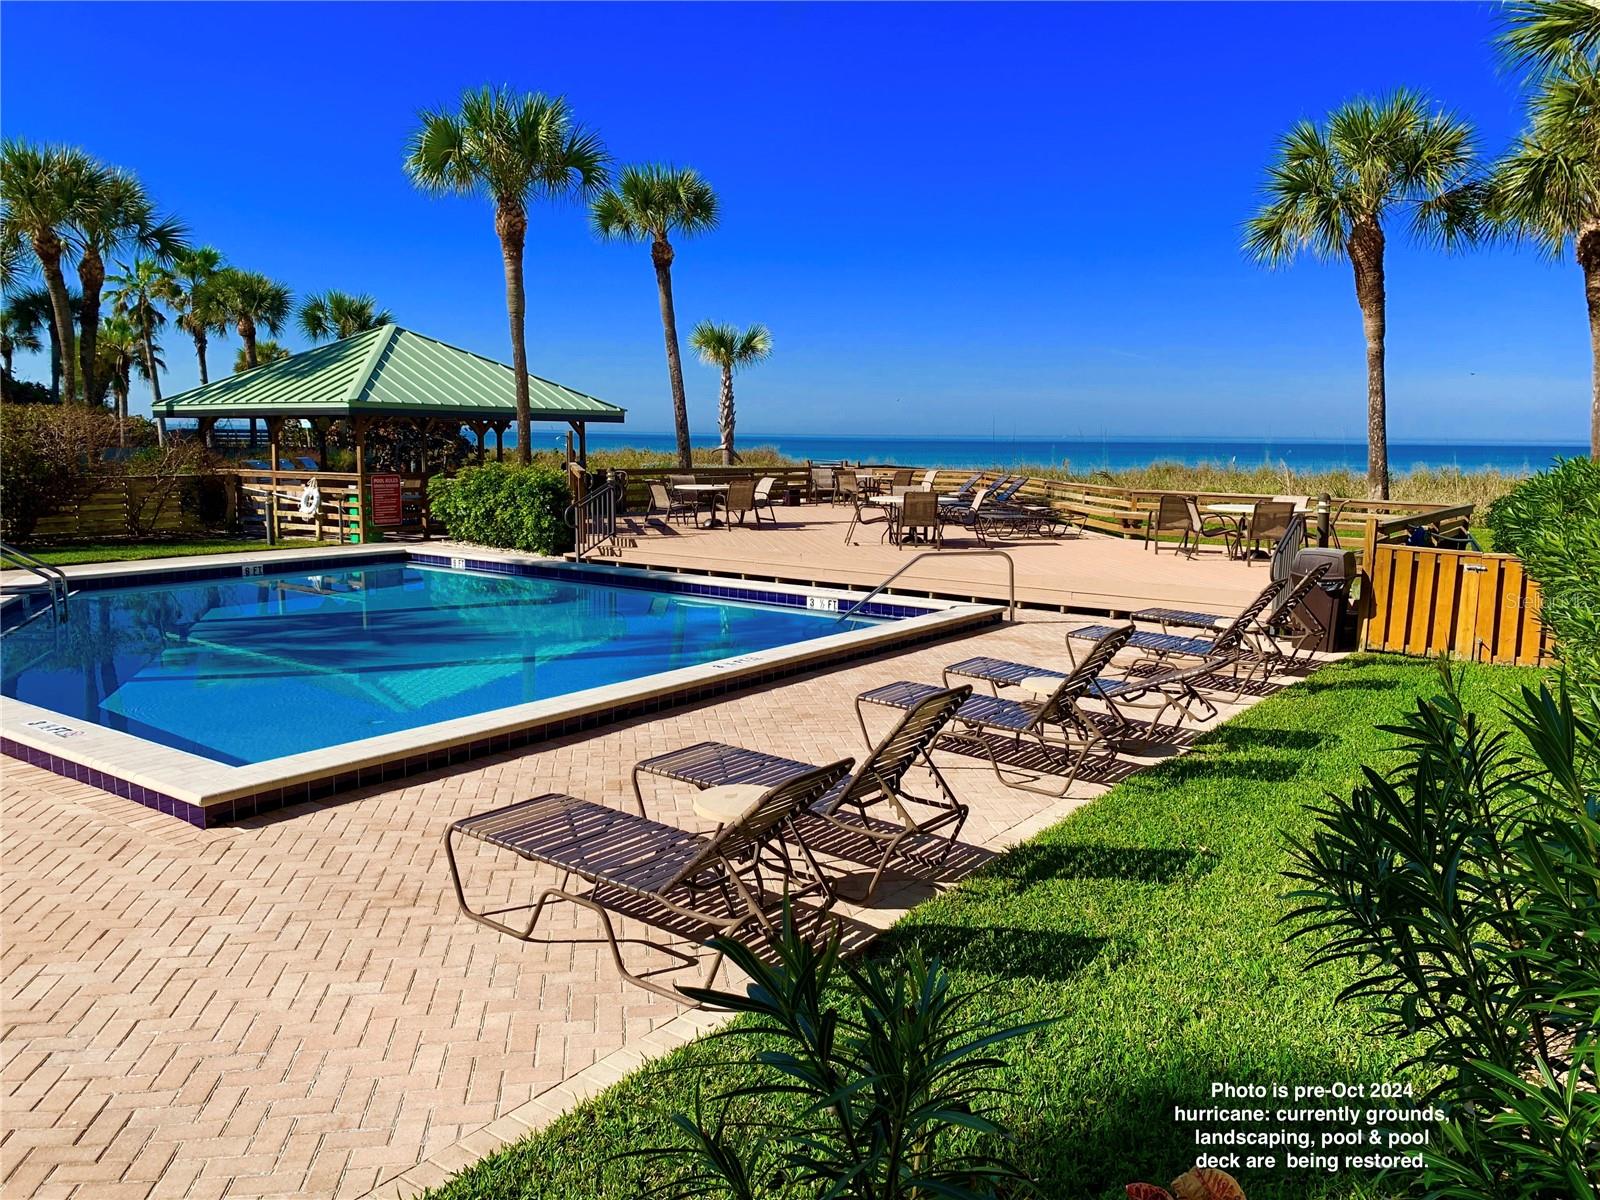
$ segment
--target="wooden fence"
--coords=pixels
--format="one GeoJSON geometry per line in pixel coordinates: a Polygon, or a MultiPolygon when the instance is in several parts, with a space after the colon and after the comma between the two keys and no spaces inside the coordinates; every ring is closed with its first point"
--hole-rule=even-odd
{"type": "Polygon", "coordinates": [[[130,474],[106,477],[80,498],[60,505],[39,519],[31,536],[39,540],[86,538],[120,538],[147,534],[199,533],[205,529],[198,512],[185,504],[185,477],[130,474]]]}
{"type": "Polygon", "coordinates": [[[1367,551],[1362,648],[1422,656],[1444,655],[1475,662],[1540,665],[1552,659],[1552,639],[1539,618],[1540,592],[1537,582],[1528,577],[1520,560],[1512,555],[1378,543],[1367,551]]]}

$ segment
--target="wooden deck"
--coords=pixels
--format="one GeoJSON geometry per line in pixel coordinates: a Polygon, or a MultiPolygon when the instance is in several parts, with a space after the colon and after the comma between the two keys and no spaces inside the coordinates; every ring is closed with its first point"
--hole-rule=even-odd
{"type": "MultiPolygon", "coordinates": [[[[597,561],[765,580],[871,588],[914,556],[881,540],[882,524],[858,528],[849,546],[844,539],[852,511],[845,506],[809,505],[776,508],[779,524],[701,528],[636,516],[619,518],[620,553],[597,561]]],[[[1269,579],[1264,562],[1249,565],[1227,560],[1219,544],[1191,560],[1165,547],[1159,554],[1144,548],[1140,541],[1090,533],[1049,540],[1022,538],[991,544],[1012,556],[1019,604],[1100,614],[1126,613],[1152,605],[1232,611],[1244,605],[1269,579]]],[[[955,553],[983,548],[973,535],[949,528],[944,550],[911,568],[891,590],[914,594],[1003,602],[1007,597],[1007,573],[1003,560],[955,553]]]]}

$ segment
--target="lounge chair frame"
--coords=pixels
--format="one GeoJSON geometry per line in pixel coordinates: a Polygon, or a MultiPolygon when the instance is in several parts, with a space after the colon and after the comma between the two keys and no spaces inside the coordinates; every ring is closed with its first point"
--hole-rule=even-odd
{"type": "MultiPolygon", "coordinates": [[[[782,878],[784,902],[815,894],[823,895],[819,921],[834,901],[817,864],[801,842],[784,836],[797,812],[813,804],[850,772],[854,760],[846,759],[790,778],[769,788],[741,820],[720,826],[711,836],[695,834],[635,814],[558,793],[550,793],[456,821],[444,830],[444,847],[459,905],[468,918],[504,934],[528,942],[568,942],[597,940],[567,936],[539,937],[534,933],[549,901],[565,900],[596,913],[618,972],[628,982],[684,1004],[690,1000],[648,976],[629,972],[620,951],[624,941],[646,945],[686,967],[695,960],[669,944],[646,938],[619,938],[611,916],[626,915],[658,927],[665,917],[700,932],[697,941],[736,936],[752,925],[770,936],[777,930],[761,898],[766,893],[763,866],[782,878]],[[475,910],[467,899],[456,854],[457,839],[468,836],[561,872],[560,882],[538,891],[526,923],[517,927],[497,918],[515,909],[475,910]],[[571,889],[574,876],[589,884],[587,892],[571,889]],[[790,843],[800,852],[803,866],[795,863],[790,843]]],[[[724,956],[714,952],[700,986],[710,987],[724,956]]]]}

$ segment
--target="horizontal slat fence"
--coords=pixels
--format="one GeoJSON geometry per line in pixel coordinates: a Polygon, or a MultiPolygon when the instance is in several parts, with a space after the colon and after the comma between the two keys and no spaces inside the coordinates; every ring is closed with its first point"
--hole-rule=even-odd
{"type": "Polygon", "coordinates": [[[183,484],[160,476],[125,475],[106,477],[79,500],[61,505],[38,520],[31,537],[41,540],[64,539],[121,538],[140,532],[163,533],[199,533],[204,528],[195,514],[184,510],[182,503],[183,484]]]}
{"type": "Polygon", "coordinates": [[[1550,662],[1553,642],[1539,617],[1540,589],[1516,556],[1508,555],[1380,543],[1371,548],[1367,572],[1369,591],[1366,601],[1362,648],[1421,656],[1444,655],[1474,662],[1534,665],[1550,662]]]}

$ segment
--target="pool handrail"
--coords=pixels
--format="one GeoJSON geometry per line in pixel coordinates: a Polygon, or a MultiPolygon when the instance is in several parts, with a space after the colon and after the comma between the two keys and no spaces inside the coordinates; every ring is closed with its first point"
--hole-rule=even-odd
{"type": "Polygon", "coordinates": [[[853,615],[913,566],[923,559],[933,557],[944,559],[956,556],[996,556],[1005,560],[1008,568],[1008,592],[1007,621],[1015,621],[1017,609],[1014,560],[1009,552],[993,549],[927,550],[915,555],[873,588],[861,599],[840,614],[837,619],[840,623],[853,615]]]}

